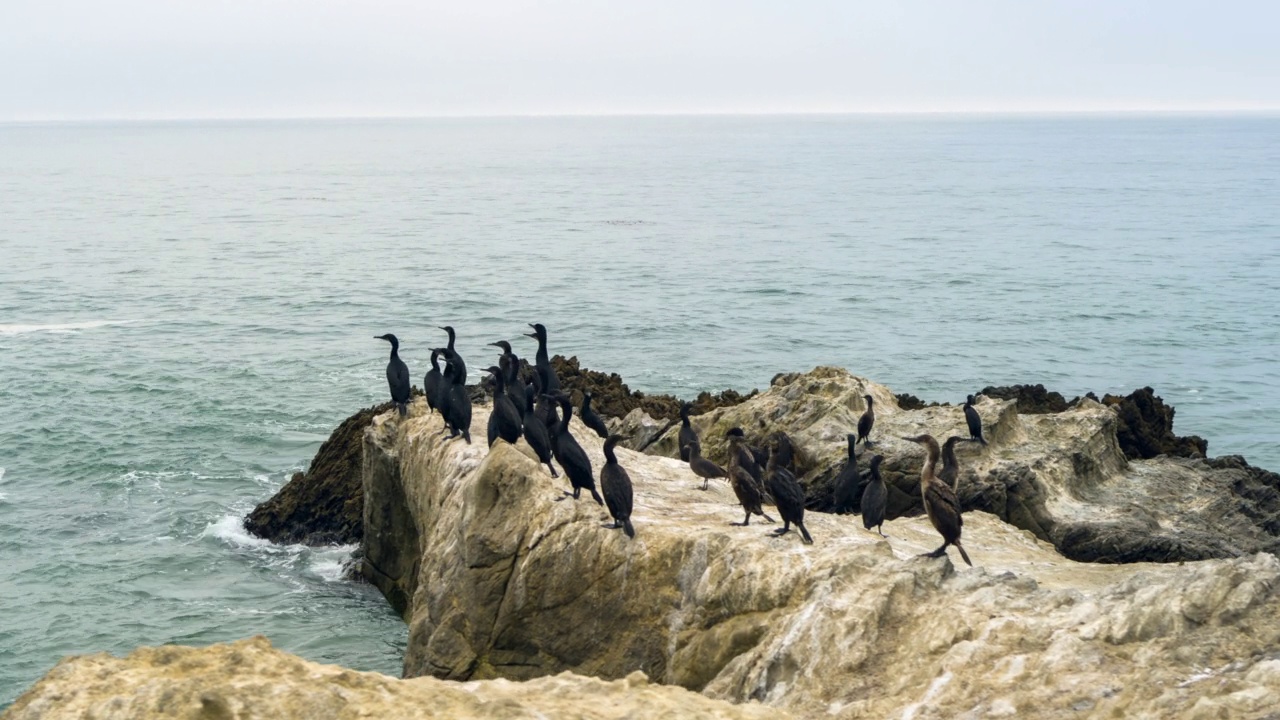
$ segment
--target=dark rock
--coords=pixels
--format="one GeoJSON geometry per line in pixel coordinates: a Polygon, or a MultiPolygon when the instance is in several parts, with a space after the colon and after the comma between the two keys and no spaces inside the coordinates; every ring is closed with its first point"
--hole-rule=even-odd
{"type": "Polygon", "coordinates": [[[1058,413],[1066,410],[1071,405],[1060,393],[1049,391],[1041,384],[1034,385],[989,386],[981,390],[979,394],[996,399],[1006,400],[1013,399],[1017,401],[1017,409],[1020,414],[1035,414],[1058,413]]]}
{"type": "Polygon", "coordinates": [[[1197,436],[1178,437],[1172,432],[1175,409],[1162,401],[1150,387],[1145,387],[1125,396],[1105,395],[1101,402],[1116,409],[1120,422],[1117,432],[1117,439],[1121,448],[1130,459],[1147,459],[1164,454],[1177,457],[1207,457],[1207,441],[1197,436]]]}
{"type": "Polygon", "coordinates": [[[927,403],[919,398],[909,393],[900,393],[895,395],[899,408],[906,410],[917,410],[929,407],[945,406],[949,404],[944,403],[932,402],[927,403]]]}
{"type": "Polygon", "coordinates": [[[385,403],[358,412],[342,422],[321,446],[305,473],[295,473],[288,483],[270,499],[256,507],[245,519],[245,528],[254,535],[278,543],[301,543],[310,545],[353,544],[361,541],[363,534],[363,496],[361,480],[363,433],[373,417],[393,407],[392,403],[385,403]]]}
{"type": "MultiPolygon", "coordinates": [[[[590,391],[593,397],[592,408],[605,417],[623,418],[638,407],[655,420],[669,420],[678,419],[682,400],[671,395],[650,395],[630,389],[618,374],[593,371],[582,367],[576,357],[565,358],[558,354],[550,359],[560,381],[562,391],[569,393],[576,408],[581,405],[583,391],[590,391]]],[[[744,395],[733,390],[726,390],[714,395],[705,391],[692,400],[692,414],[698,415],[717,408],[736,405],[758,394],[758,389],[744,395]]]]}

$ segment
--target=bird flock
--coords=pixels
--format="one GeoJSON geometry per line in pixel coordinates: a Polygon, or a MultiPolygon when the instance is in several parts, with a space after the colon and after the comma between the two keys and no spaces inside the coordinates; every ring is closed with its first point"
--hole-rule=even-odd
{"type": "MultiPolygon", "coordinates": [[[[570,396],[562,390],[547,349],[547,329],[540,323],[529,323],[532,332],[524,334],[538,342],[535,361],[527,381],[522,377],[520,360],[507,340],[488,344],[501,350],[497,363],[485,369],[493,381],[493,407],[486,432],[489,448],[499,439],[514,445],[522,436],[553,478],[560,477],[553,462],[558,463],[572,488],[557,499],[579,499],[583,490],[609,511],[614,522],[606,527],[619,529],[634,538],[632,481],[615,456],[615,448],[626,436],[610,433],[605,421],[591,407],[591,394],[585,391],[580,412],[581,421],[604,440],[605,465],[600,471],[600,491],[597,487],[590,460],[569,429],[574,410],[570,396]]],[[[706,490],[711,479],[727,479],[744,512],[743,521],[732,525],[747,526],[753,514],[770,523],[777,522],[763,511],[765,503],[772,502],[784,524],[771,534],[786,535],[794,525],[805,545],[814,541],[804,523],[805,492],[794,473],[794,449],[785,432],[771,434],[764,449],[749,445],[742,429],[734,426],[725,435],[730,450],[726,468],[702,456],[702,443],[688,416],[693,406],[686,402],[680,408],[681,423],[677,436],[681,458],[703,482],[701,489],[706,490]]],[[[959,441],[986,444],[973,396],[969,394],[963,409],[970,437],[951,436],[941,445],[929,434],[902,438],[921,445],[927,453],[920,480],[922,503],[929,519],[944,543],[926,556],[939,558],[953,544],[967,564],[973,565],[961,541],[962,516],[957,496],[959,470],[954,447],[959,441]]],[[[869,447],[875,422],[874,397],[865,394],[866,409],[857,422],[856,433],[847,434],[848,459],[834,482],[835,512],[850,513],[857,499],[864,527],[884,537],[883,529],[889,494],[880,470],[884,456],[873,454],[865,480],[858,466],[857,444],[869,447]]],[[[449,441],[458,438],[469,444],[472,409],[465,362],[455,348],[456,332],[447,325],[448,345],[431,350],[431,366],[422,383],[429,410],[442,416],[449,441]]],[[[392,400],[400,416],[406,416],[411,390],[410,370],[398,354],[399,342],[394,334],[375,336],[392,344],[386,374],[392,400]]]]}

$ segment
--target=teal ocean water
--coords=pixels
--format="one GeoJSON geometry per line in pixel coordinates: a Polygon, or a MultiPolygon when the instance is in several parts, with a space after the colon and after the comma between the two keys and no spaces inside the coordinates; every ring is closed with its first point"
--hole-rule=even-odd
{"type": "Polygon", "coordinates": [[[306,464],[333,426],[356,409],[385,399],[386,345],[372,336],[394,331],[418,383],[442,323],[456,326],[474,377],[493,340],[508,338],[531,356],[525,322],[546,323],[553,352],[576,355],[589,367],[617,371],[637,389],[690,395],[701,389],[764,387],[775,373],[834,363],[928,400],[955,401],[987,384],[1039,382],[1069,395],[1152,386],[1178,409],[1176,430],[1208,437],[1211,454],[1240,453],[1258,465],[1280,469],[1280,119],[1263,117],[1134,117],[1002,118],[886,117],[642,118],[0,125],[0,707],[66,655],[164,643],[208,644],[262,632],[279,646],[315,660],[398,674],[406,631],[375,590],[339,579],[350,548],[279,547],[247,537],[238,519],[306,464]]]}

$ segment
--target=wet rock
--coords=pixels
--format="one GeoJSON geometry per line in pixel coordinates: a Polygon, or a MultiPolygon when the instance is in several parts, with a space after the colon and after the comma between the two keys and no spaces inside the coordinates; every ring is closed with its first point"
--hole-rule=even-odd
{"type": "Polygon", "coordinates": [[[278,543],[298,543],[316,545],[359,543],[363,535],[362,450],[364,430],[374,417],[392,407],[392,403],[384,403],[358,412],[344,420],[321,446],[305,473],[295,473],[288,483],[270,499],[256,507],[244,520],[245,528],[254,535],[278,543]]]}
{"type": "Polygon", "coordinates": [[[388,720],[488,720],[494,718],[563,718],[567,720],[661,719],[690,716],[707,720],[786,720],[790,714],[756,704],[737,705],[704,697],[680,688],[653,684],[640,672],[609,682],[567,673],[519,684],[500,680],[463,685],[425,677],[405,680],[310,662],[271,647],[266,638],[260,637],[202,648],[171,646],[138,649],[122,659],[103,654],[80,656],[63,661],[4,713],[5,720],[54,720],[90,718],[97,720],[217,720],[222,718],[243,720],[377,718],[388,720]]]}
{"type": "Polygon", "coordinates": [[[1172,432],[1175,409],[1165,404],[1149,386],[1125,396],[1105,395],[1101,402],[1116,409],[1120,424],[1117,430],[1117,438],[1121,448],[1129,458],[1151,458],[1161,455],[1181,457],[1207,457],[1207,441],[1197,436],[1178,437],[1172,432]]]}

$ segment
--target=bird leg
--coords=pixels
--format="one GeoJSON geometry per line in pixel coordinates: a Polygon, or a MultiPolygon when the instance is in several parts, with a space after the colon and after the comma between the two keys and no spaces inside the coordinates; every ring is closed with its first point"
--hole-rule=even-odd
{"type": "Polygon", "coordinates": [[[937,558],[942,557],[946,554],[946,550],[948,546],[948,543],[944,542],[944,544],[935,550],[927,553],[920,554],[919,557],[924,557],[937,558]]]}
{"type": "Polygon", "coordinates": [[[546,464],[552,477],[554,478],[558,478],[558,475],[555,469],[549,460],[546,464]]]}
{"type": "Polygon", "coordinates": [[[709,479],[705,478],[704,477],[704,482],[701,488],[704,492],[708,489],[709,479]]]}
{"type": "Polygon", "coordinates": [[[749,525],[749,521],[751,513],[747,511],[743,522],[739,523],[729,523],[733,526],[740,526],[745,527],[749,525]]]}
{"type": "Polygon", "coordinates": [[[771,531],[771,534],[775,536],[780,536],[785,534],[790,531],[790,521],[784,519],[784,526],[783,528],[771,531]]]}

